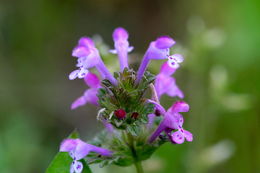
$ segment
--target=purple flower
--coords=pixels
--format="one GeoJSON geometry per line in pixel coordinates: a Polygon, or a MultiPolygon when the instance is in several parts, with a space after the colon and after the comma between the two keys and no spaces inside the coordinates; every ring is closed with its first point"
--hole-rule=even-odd
{"type": "Polygon", "coordinates": [[[184,95],[182,91],[180,90],[176,84],[175,78],[171,77],[171,75],[175,72],[178,67],[177,68],[173,68],[169,66],[169,63],[165,62],[162,66],[160,72],[156,77],[155,84],[155,88],[159,98],[164,94],[166,94],[172,97],[178,96],[180,98],[184,98],[184,95]]]}
{"type": "Polygon", "coordinates": [[[136,83],[138,83],[141,79],[151,59],[166,59],[169,55],[169,48],[173,46],[175,43],[175,41],[171,38],[167,36],[163,36],[158,38],[157,39],[157,40],[151,42],[145,54],[141,64],[138,70],[137,74],[137,78],[136,83]]]}
{"type": "Polygon", "coordinates": [[[181,129],[177,129],[179,130],[171,134],[170,138],[172,142],[178,144],[182,144],[185,140],[185,139],[190,142],[193,140],[193,136],[191,132],[190,134],[190,132],[183,129],[183,128],[179,128],[181,129]]]}
{"type": "Polygon", "coordinates": [[[116,79],[114,78],[106,67],[101,58],[99,54],[99,52],[96,48],[94,43],[90,38],[86,37],[82,37],[79,41],[77,46],[73,49],[72,56],[76,57],[78,58],[78,62],[76,66],[80,69],[74,70],[74,71],[70,73],[69,78],[71,80],[73,80],[77,78],[84,78],[87,74],[89,72],[89,68],[93,68],[94,67],[98,70],[102,77],[109,80],[112,84],[116,85],[117,83],[116,79]]]}
{"type": "Polygon", "coordinates": [[[87,103],[90,103],[94,105],[98,105],[98,100],[97,93],[100,87],[100,81],[98,77],[94,74],[89,72],[85,77],[84,80],[85,82],[90,88],[86,90],[82,96],[78,98],[72,103],[71,108],[72,109],[76,109],[78,107],[83,106],[87,103]]]}
{"type": "Polygon", "coordinates": [[[70,156],[72,157],[73,161],[70,168],[70,173],[76,172],[77,173],[81,173],[83,169],[83,164],[79,161],[89,154],[89,152],[95,152],[101,155],[110,157],[111,155],[112,157],[112,152],[109,150],[86,143],[79,139],[65,139],[61,144],[60,148],[60,152],[69,152],[70,156]]]}
{"type": "Polygon", "coordinates": [[[119,27],[120,28],[116,28],[113,33],[114,46],[115,48],[114,50],[110,50],[111,53],[118,54],[119,58],[120,66],[120,70],[122,71],[125,69],[123,68],[128,68],[128,58],[127,56],[129,51],[130,53],[133,49],[133,47],[131,45],[129,48],[128,35],[127,31],[123,28],[119,27]]]}
{"type": "MultiPolygon", "coordinates": [[[[183,116],[178,112],[188,112],[189,110],[189,105],[186,103],[182,101],[178,101],[166,111],[165,110],[161,111],[164,112],[164,118],[158,127],[155,131],[151,136],[149,140],[149,142],[152,142],[164,131],[172,142],[175,143],[179,144],[183,143],[185,138],[186,138],[187,141],[192,141],[193,139],[192,134],[182,128],[184,121],[183,116]],[[178,130],[176,131],[172,133],[173,130],[178,130]]],[[[154,102],[148,101],[152,103],[154,102]]]]}

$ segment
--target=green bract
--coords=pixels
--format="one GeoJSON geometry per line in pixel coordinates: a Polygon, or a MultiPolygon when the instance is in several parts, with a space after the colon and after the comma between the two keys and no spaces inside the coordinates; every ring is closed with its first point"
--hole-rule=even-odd
{"type": "Polygon", "coordinates": [[[145,73],[143,79],[139,84],[135,84],[136,75],[134,71],[125,68],[123,72],[115,73],[115,77],[118,81],[118,86],[114,86],[107,80],[102,80],[102,86],[98,94],[100,107],[106,109],[99,115],[98,119],[107,121],[107,122],[112,124],[114,128],[113,133],[103,131],[94,138],[90,143],[91,143],[97,146],[101,146],[115,152],[111,158],[102,159],[94,155],[88,155],[88,159],[89,163],[101,163],[101,167],[108,164],[115,164],[121,166],[128,166],[136,162],[148,159],[159,146],[165,142],[163,139],[151,144],[147,142],[150,135],[154,129],[152,128],[147,128],[148,114],[155,112],[154,111],[154,105],[146,102],[145,94],[148,89],[155,78],[155,76],[148,72],[145,73]],[[121,109],[125,110],[127,114],[124,119],[118,119],[114,114],[114,110],[121,109]],[[138,117],[134,119],[131,115],[136,112],[138,113],[138,117]]]}

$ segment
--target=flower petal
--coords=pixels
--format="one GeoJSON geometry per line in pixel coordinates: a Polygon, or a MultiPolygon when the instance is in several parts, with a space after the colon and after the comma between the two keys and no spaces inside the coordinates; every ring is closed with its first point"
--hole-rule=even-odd
{"type": "Polygon", "coordinates": [[[163,74],[169,76],[173,74],[174,74],[174,73],[176,70],[176,68],[174,68],[170,67],[168,63],[167,62],[163,63],[163,65],[161,67],[160,74],[163,74]]]}
{"type": "Polygon", "coordinates": [[[184,60],[183,56],[180,54],[174,54],[169,57],[171,57],[178,63],[182,63],[184,60]]]}
{"type": "Polygon", "coordinates": [[[94,105],[98,106],[98,96],[97,98],[98,89],[96,88],[91,88],[87,90],[86,90],[84,94],[84,97],[87,103],[90,103],[94,105]]]}
{"type": "Polygon", "coordinates": [[[162,49],[164,49],[172,47],[175,43],[175,42],[171,37],[167,36],[162,36],[158,38],[157,37],[156,43],[157,44],[155,44],[157,48],[162,49]]]}
{"type": "Polygon", "coordinates": [[[79,161],[74,160],[72,164],[73,166],[74,171],[77,173],[81,173],[83,169],[83,164],[79,161]]]}
{"type": "Polygon", "coordinates": [[[84,62],[85,62],[87,57],[81,57],[77,59],[77,62],[76,67],[83,67],[84,62]]]}
{"type": "Polygon", "coordinates": [[[81,69],[80,67],[80,70],[78,74],[78,78],[82,79],[83,78],[87,75],[89,71],[88,70],[88,69],[82,67],[81,69]]]}
{"type": "Polygon", "coordinates": [[[90,52],[89,49],[85,48],[87,47],[82,46],[78,46],[74,48],[72,52],[72,56],[80,58],[80,57],[84,57],[88,56],[90,52]]]}
{"type": "Polygon", "coordinates": [[[74,170],[73,163],[72,161],[70,168],[70,173],[74,173],[74,170]]]}
{"type": "Polygon", "coordinates": [[[96,88],[100,87],[100,81],[97,75],[94,74],[89,72],[85,77],[84,80],[87,85],[92,88],[96,88]]]}
{"type": "Polygon", "coordinates": [[[75,160],[79,160],[85,157],[91,151],[96,152],[102,155],[107,156],[111,156],[112,154],[112,152],[106,149],[89,144],[79,139],[65,139],[62,143],[60,147],[60,151],[65,152],[69,152],[71,153],[71,157],[75,160]]]}
{"type": "Polygon", "coordinates": [[[147,51],[146,52],[145,56],[147,56],[149,60],[150,59],[165,59],[167,58],[169,54],[169,50],[168,48],[164,49],[159,49],[161,48],[156,47],[156,41],[152,41],[154,42],[151,42],[147,51]]]}
{"type": "Polygon", "coordinates": [[[162,122],[166,127],[171,129],[174,130],[181,128],[183,124],[184,120],[182,115],[178,113],[170,114],[172,113],[167,112],[165,115],[165,117],[163,121],[162,122]]]}
{"type": "Polygon", "coordinates": [[[81,106],[84,106],[87,102],[87,101],[84,96],[82,96],[78,98],[72,103],[71,108],[72,110],[77,108],[81,106]]]}
{"type": "Polygon", "coordinates": [[[134,48],[133,46],[129,46],[127,50],[128,53],[132,51],[134,48]]]}
{"type": "Polygon", "coordinates": [[[174,132],[171,136],[173,142],[177,144],[182,144],[183,143],[185,139],[183,133],[178,130],[179,131],[174,132]]]}
{"type": "Polygon", "coordinates": [[[77,141],[77,145],[74,151],[74,155],[76,160],[79,160],[83,158],[91,151],[92,147],[91,145],[86,143],[83,141],[79,139],[74,139],[77,141]]]}
{"type": "Polygon", "coordinates": [[[114,41],[121,40],[127,40],[128,38],[128,33],[124,28],[120,27],[119,27],[115,29],[113,33],[113,37],[114,41]]]}
{"type": "Polygon", "coordinates": [[[76,146],[78,145],[78,141],[74,139],[67,139],[63,140],[63,141],[60,146],[60,151],[63,152],[69,152],[75,150],[76,146]]]}
{"type": "Polygon", "coordinates": [[[189,110],[189,106],[186,102],[182,101],[178,101],[176,102],[169,108],[168,112],[174,113],[175,112],[188,112],[189,110]]]}
{"type": "Polygon", "coordinates": [[[167,62],[170,67],[174,69],[178,69],[180,65],[176,62],[177,61],[171,60],[169,59],[167,62]]]}
{"type": "Polygon", "coordinates": [[[116,49],[112,49],[108,51],[113,54],[117,54],[118,53],[116,49]]]}
{"type": "Polygon", "coordinates": [[[80,40],[78,42],[79,47],[80,46],[84,46],[88,48],[90,48],[95,47],[95,43],[94,42],[91,38],[87,37],[84,37],[80,38],[80,40]]]}
{"type": "Polygon", "coordinates": [[[95,66],[100,63],[101,59],[100,61],[99,53],[95,50],[93,50],[85,60],[86,61],[82,62],[83,67],[86,68],[91,68],[95,66]]]}
{"type": "Polygon", "coordinates": [[[166,94],[170,96],[170,97],[174,97],[177,96],[182,99],[184,98],[184,94],[183,93],[178,87],[175,82],[175,79],[174,82],[172,82],[169,86],[168,88],[167,86],[168,90],[167,89],[166,94]]]}
{"type": "Polygon", "coordinates": [[[155,84],[155,88],[159,98],[164,94],[168,92],[167,91],[171,89],[170,87],[172,86],[172,83],[175,83],[174,79],[172,77],[161,74],[160,74],[156,76],[155,84]]]}
{"type": "Polygon", "coordinates": [[[110,155],[111,157],[113,152],[107,149],[99,147],[93,145],[89,144],[90,145],[91,145],[91,151],[94,152],[95,152],[101,155],[110,157],[110,155]]]}
{"type": "Polygon", "coordinates": [[[183,130],[184,135],[187,141],[191,142],[192,140],[193,142],[193,137],[192,133],[188,132],[190,131],[183,130]]]}
{"type": "Polygon", "coordinates": [[[177,127],[178,126],[177,128],[175,126],[175,129],[177,129],[182,128],[184,121],[184,119],[182,115],[178,113],[174,113],[173,115],[175,119],[175,123],[177,127]]]}
{"type": "Polygon", "coordinates": [[[78,72],[79,74],[80,70],[76,70],[72,71],[69,75],[69,79],[72,80],[76,79],[78,76],[78,72]]]}
{"type": "Polygon", "coordinates": [[[182,55],[178,54],[173,54],[175,55],[168,56],[168,64],[171,68],[175,69],[179,68],[180,64],[179,66],[179,63],[182,63],[184,59],[182,55]]]}

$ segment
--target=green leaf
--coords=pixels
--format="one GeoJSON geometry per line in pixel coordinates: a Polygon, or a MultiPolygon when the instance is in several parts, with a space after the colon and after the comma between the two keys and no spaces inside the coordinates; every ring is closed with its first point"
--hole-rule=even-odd
{"type": "Polygon", "coordinates": [[[68,139],[74,139],[79,138],[79,134],[76,129],[68,136],[68,139]]]}
{"type": "MultiPolygon", "coordinates": [[[[69,173],[70,171],[70,166],[73,160],[67,152],[58,152],[57,154],[49,166],[46,171],[46,173],[69,173]]],[[[83,166],[83,173],[92,173],[89,167],[84,159],[79,160],[82,162],[83,166]]],[[[74,139],[79,137],[78,132],[75,130],[70,134],[68,138],[74,139]]]]}
{"type": "MultiPolygon", "coordinates": [[[[73,160],[72,159],[67,152],[59,152],[55,157],[52,162],[49,166],[46,171],[46,173],[69,173],[70,171],[70,166],[73,160]]],[[[81,161],[83,165],[83,169],[82,173],[92,173],[89,167],[84,159],[79,160],[81,161]]]]}
{"type": "Polygon", "coordinates": [[[68,153],[64,152],[59,152],[55,157],[49,166],[46,171],[46,173],[54,173],[58,172],[61,173],[69,173],[70,169],[70,166],[73,160],[72,159],[69,155],[68,153]]]}

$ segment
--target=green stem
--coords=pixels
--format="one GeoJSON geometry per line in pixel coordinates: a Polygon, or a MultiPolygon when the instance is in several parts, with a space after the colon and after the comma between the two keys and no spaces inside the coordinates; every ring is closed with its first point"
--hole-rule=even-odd
{"type": "Polygon", "coordinates": [[[132,155],[135,161],[134,160],[134,164],[136,168],[137,173],[144,173],[143,168],[141,163],[142,162],[138,160],[138,156],[135,149],[134,139],[132,135],[128,133],[127,132],[128,142],[129,148],[131,149],[132,153],[132,155]]]}
{"type": "Polygon", "coordinates": [[[135,162],[135,165],[137,173],[144,173],[143,168],[141,162],[135,162]]]}

